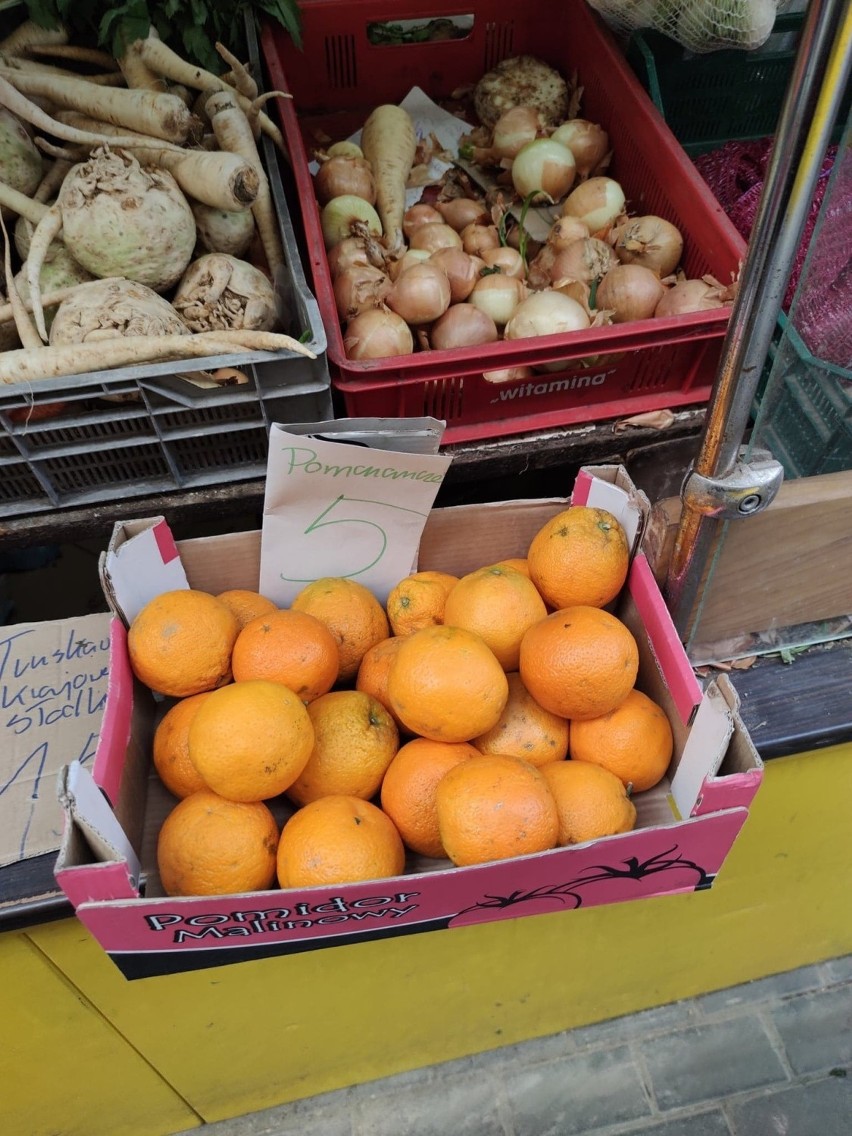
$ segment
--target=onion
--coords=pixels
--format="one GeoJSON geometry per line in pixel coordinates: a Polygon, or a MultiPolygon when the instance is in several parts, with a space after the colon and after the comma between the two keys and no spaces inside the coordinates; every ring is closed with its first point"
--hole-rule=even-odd
{"type": "Polygon", "coordinates": [[[459,234],[450,226],[441,221],[437,223],[422,224],[416,228],[409,240],[411,249],[423,249],[431,253],[445,247],[462,247],[462,240],[459,234]]]}
{"type": "Polygon", "coordinates": [[[446,274],[449,280],[451,289],[451,303],[455,304],[467,299],[480,277],[479,270],[483,262],[471,256],[459,248],[443,248],[430,255],[430,262],[437,264],[446,274]]]}
{"type": "Polygon", "coordinates": [[[446,273],[436,264],[427,261],[408,268],[398,276],[386,298],[387,306],[404,319],[406,323],[415,326],[432,322],[441,316],[451,304],[451,288],[446,273]]]}
{"type": "Polygon", "coordinates": [[[490,222],[490,217],[483,204],[471,198],[455,198],[447,201],[437,202],[435,207],[445,222],[459,233],[469,224],[480,221],[490,222]]]}
{"type": "Polygon", "coordinates": [[[494,125],[491,147],[492,151],[497,158],[512,161],[526,144],[534,140],[543,133],[543,124],[538,109],[530,106],[516,106],[503,113],[494,125]]]}
{"type": "Polygon", "coordinates": [[[504,331],[505,339],[510,340],[565,333],[587,329],[590,325],[590,318],[580,303],[556,291],[547,290],[531,295],[520,304],[504,331]]]}
{"type": "Polygon", "coordinates": [[[665,292],[654,311],[654,317],[666,317],[719,308],[725,306],[727,301],[723,289],[702,279],[687,279],[677,283],[665,292]]]}
{"type": "Polygon", "coordinates": [[[330,272],[333,279],[347,268],[353,265],[368,266],[370,263],[365,242],[361,237],[347,237],[329,250],[327,256],[330,272]]]}
{"type": "Polygon", "coordinates": [[[431,255],[428,250],[416,249],[407,249],[402,256],[395,260],[391,260],[389,266],[389,275],[391,280],[395,280],[399,276],[401,272],[417,263],[422,263],[429,259],[431,255]]]}
{"type": "Polygon", "coordinates": [[[561,200],[572,187],[576,174],[576,167],[573,155],[568,148],[548,138],[541,138],[528,143],[519,151],[512,164],[511,175],[515,190],[524,199],[535,193],[534,201],[545,199],[554,202],[561,200]]]}
{"type": "Polygon", "coordinates": [[[487,382],[496,384],[513,381],[528,379],[532,377],[533,371],[531,367],[525,366],[518,366],[514,367],[504,368],[483,373],[482,378],[487,382]]]}
{"type": "Polygon", "coordinates": [[[464,251],[471,255],[481,256],[485,250],[498,248],[500,244],[499,234],[496,226],[492,224],[471,223],[462,230],[460,235],[464,251]]]}
{"type": "Polygon", "coordinates": [[[382,225],[377,212],[370,203],[355,195],[349,194],[334,198],[325,205],[321,212],[321,225],[326,249],[330,249],[341,241],[353,235],[353,225],[360,221],[374,237],[382,236],[382,225]]]}
{"type": "Polygon", "coordinates": [[[502,274],[524,280],[526,272],[523,258],[518,250],[505,246],[499,246],[495,248],[482,250],[482,259],[487,267],[492,268],[497,267],[502,274]]]}
{"type": "Polygon", "coordinates": [[[565,280],[587,283],[598,280],[619,263],[617,258],[609,245],[597,238],[588,237],[578,239],[556,253],[550,271],[551,281],[555,284],[565,280]]]}
{"type": "Polygon", "coordinates": [[[496,341],[500,335],[493,319],[486,313],[469,303],[459,303],[453,305],[436,321],[431,330],[430,337],[431,346],[436,349],[454,349],[482,345],[496,341]]]}
{"type": "Polygon", "coordinates": [[[611,231],[609,238],[621,263],[638,264],[651,269],[663,278],[673,272],[679,263],[683,249],[683,241],[680,231],[672,224],[654,214],[628,220],[611,231]]]}
{"type": "Polygon", "coordinates": [[[582,182],[599,169],[606,158],[609,148],[608,134],[598,125],[587,120],[578,118],[565,121],[552,133],[551,138],[570,149],[575,159],[578,181],[582,182]]]}
{"type": "Polygon", "coordinates": [[[352,265],[341,272],[334,281],[334,292],[337,310],[340,317],[345,323],[369,308],[377,307],[384,299],[391,287],[391,282],[387,275],[379,269],[369,265],[352,265]]]}
{"type": "Polygon", "coordinates": [[[383,308],[375,308],[365,311],[351,320],[347,326],[343,342],[347,357],[354,360],[364,360],[410,354],[413,350],[414,344],[411,330],[402,318],[394,313],[383,308]]]}
{"type": "Polygon", "coordinates": [[[402,228],[405,238],[410,242],[413,232],[421,225],[427,223],[443,223],[443,218],[440,212],[428,204],[417,203],[404,211],[402,228]]]}
{"type": "Polygon", "coordinates": [[[619,264],[608,272],[598,284],[595,302],[597,309],[611,311],[613,323],[620,323],[652,317],[666,290],[657,274],[643,266],[619,264]]]}
{"type": "Polygon", "coordinates": [[[570,216],[562,216],[553,223],[547,238],[547,245],[558,251],[566,247],[578,239],[591,236],[588,226],[582,221],[570,216]]]}
{"type": "Polygon", "coordinates": [[[362,157],[350,157],[338,155],[330,158],[321,164],[314,180],[315,193],[320,204],[324,205],[336,197],[347,195],[355,195],[374,205],[376,200],[376,189],[372,166],[362,157]]]}
{"type": "Polygon", "coordinates": [[[562,215],[574,217],[584,222],[593,236],[610,228],[623,213],[626,201],[624,193],[619,183],[610,178],[598,176],[592,177],[578,185],[568,196],[562,207],[562,215]]]}
{"type": "Polygon", "coordinates": [[[469,297],[469,302],[490,316],[498,327],[504,326],[510,319],[526,294],[526,288],[522,280],[497,272],[479,278],[469,297]]]}

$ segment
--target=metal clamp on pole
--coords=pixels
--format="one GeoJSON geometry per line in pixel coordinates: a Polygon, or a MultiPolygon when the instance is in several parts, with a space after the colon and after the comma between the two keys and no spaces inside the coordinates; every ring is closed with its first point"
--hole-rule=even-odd
{"type": "Polygon", "coordinates": [[[713,478],[701,475],[694,468],[687,472],[681,490],[681,497],[685,507],[706,517],[712,517],[718,520],[728,520],[750,516],[765,509],[775,497],[783,481],[783,468],[767,450],[754,450],[749,461],[745,461],[745,447],[742,447],[733,469],[723,476],[713,478]]]}
{"type": "Polygon", "coordinates": [[[724,522],[731,516],[751,515],[769,504],[770,487],[781,474],[765,471],[768,484],[756,489],[757,464],[741,464],[741,450],[753,402],[834,123],[852,67],[852,4],[847,0],[810,0],[794,67],[782,107],[757,212],[730,317],[694,467],[685,480],[681,517],[663,591],[680,637],[687,645],[693,631],[698,588],[724,522]]]}

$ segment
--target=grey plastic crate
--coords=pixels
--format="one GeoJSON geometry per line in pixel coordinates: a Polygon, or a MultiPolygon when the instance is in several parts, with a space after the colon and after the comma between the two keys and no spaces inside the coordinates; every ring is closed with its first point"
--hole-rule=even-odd
{"type": "MultiPolygon", "coordinates": [[[[326,420],[333,417],[325,334],[318,307],[305,278],[274,147],[264,135],[262,153],[279,222],[287,265],[274,280],[282,330],[302,341],[318,356],[314,361],[291,351],[274,353],[252,352],[202,358],[186,363],[164,363],[100,371],[24,384],[0,385],[0,514],[8,516],[248,479],[266,474],[269,424],[326,420]],[[243,370],[251,380],[249,385],[201,389],[180,376],[182,371],[209,371],[230,366],[243,370]]],[[[250,57],[260,72],[256,38],[253,25],[248,26],[250,57]]]]}

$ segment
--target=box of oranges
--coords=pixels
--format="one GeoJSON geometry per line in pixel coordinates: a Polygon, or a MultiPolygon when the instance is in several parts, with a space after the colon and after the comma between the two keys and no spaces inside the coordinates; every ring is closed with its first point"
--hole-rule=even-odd
{"type": "Polygon", "coordinates": [[[648,504],[618,465],[581,469],[569,499],[524,500],[432,510],[424,526],[416,567],[382,598],[345,576],[308,580],[285,608],[259,593],[261,534],[255,531],[175,543],[163,517],[118,525],[111,546],[147,592],[130,618],[115,620],[109,704],[91,780],[85,770],[69,766],[61,796],[67,822],[55,875],[80,918],[128,977],[135,978],[380,938],[703,889],[711,885],[744,823],[763,768],[738,712],[736,693],[723,675],[701,685],[686,657],[641,545],[648,504]]]}

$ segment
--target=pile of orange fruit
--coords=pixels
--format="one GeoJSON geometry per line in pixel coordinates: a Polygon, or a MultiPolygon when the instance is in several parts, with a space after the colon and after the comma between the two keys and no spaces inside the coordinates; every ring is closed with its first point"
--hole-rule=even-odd
{"type": "Polygon", "coordinates": [[[534,853],[628,831],[637,823],[633,795],[649,790],[665,776],[673,750],[672,730],[664,710],[636,687],[639,648],[629,628],[607,609],[624,586],[629,566],[629,544],[618,520],[603,509],[571,505],[547,522],[532,539],[526,557],[483,566],[461,577],[435,571],[416,571],[393,587],[385,605],[356,580],[339,577],[314,580],[284,610],[254,591],[234,590],[214,595],[191,588],[163,593],[147,604],[129,626],[128,653],[136,677],[169,700],[155,732],[152,761],[164,785],[178,800],[160,830],[157,867],[169,895],[208,895],[336,884],[397,876],[424,857],[464,866],[534,853]]]}

